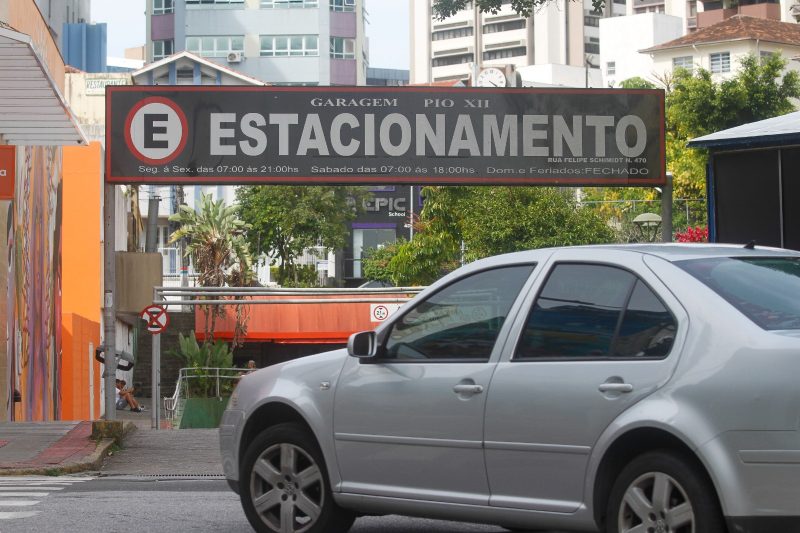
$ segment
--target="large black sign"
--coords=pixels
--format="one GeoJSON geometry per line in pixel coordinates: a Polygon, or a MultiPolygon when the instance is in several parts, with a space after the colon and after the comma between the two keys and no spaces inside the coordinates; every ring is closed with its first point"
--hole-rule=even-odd
{"type": "Polygon", "coordinates": [[[107,87],[106,181],[113,183],[240,183],[377,184],[381,183],[456,184],[660,185],[665,179],[664,132],[664,93],[659,90],[587,89],[502,89],[410,87],[402,88],[352,87],[298,88],[292,87],[107,87]]]}

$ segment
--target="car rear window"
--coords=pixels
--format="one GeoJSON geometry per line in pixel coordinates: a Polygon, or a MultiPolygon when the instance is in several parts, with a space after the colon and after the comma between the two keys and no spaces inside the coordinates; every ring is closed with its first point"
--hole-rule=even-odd
{"type": "Polygon", "coordinates": [[[709,258],[680,261],[674,263],[698,279],[717,293],[754,322],[766,330],[800,329],[800,258],[792,257],[728,258],[709,258]]]}

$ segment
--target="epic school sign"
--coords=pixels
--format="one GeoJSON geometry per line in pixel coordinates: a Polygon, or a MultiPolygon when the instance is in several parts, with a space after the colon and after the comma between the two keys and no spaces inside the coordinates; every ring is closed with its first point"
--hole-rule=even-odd
{"type": "Polygon", "coordinates": [[[659,90],[589,89],[466,89],[347,87],[304,88],[288,87],[164,87],[108,86],[107,91],[106,180],[111,183],[207,183],[450,184],[659,185],[665,182],[664,124],[664,93],[659,90]]]}

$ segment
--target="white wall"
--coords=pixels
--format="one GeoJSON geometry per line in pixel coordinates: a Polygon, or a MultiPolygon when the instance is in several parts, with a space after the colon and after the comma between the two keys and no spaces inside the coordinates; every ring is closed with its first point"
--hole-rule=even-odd
{"type": "Polygon", "coordinates": [[[518,71],[522,79],[522,87],[528,87],[549,86],[572,87],[582,88],[585,87],[595,88],[602,87],[602,80],[599,69],[588,69],[588,85],[587,82],[587,69],[583,67],[572,66],[559,64],[546,64],[542,65],[535,65],[519,68],[518,71]]]}
{"type": "Polygon", "coordinates": [[[800,56],[800,46],[793,46],[762,43],[751,40],[698,45],[697,48],[690,46],[661,51],[654,54],[654,71],[660,73],[669,72],[673,70],[672,58],[692,55],[694,65],[710,71],[710,53],[730,52],[730,72],[713,74],[712,79],[717,82],[734,77],[739,69],[741,60],[749,54],[759,56],[761,52],[779,52],[787,61],[787,69],[800,72],[800,64],[790,58],[800,56]]]}
{"type": "Polygon", "coordinates": [[[600,20],[600,68],[602,72],[602,87],[618,87],[620,82],[629,78],[638,76],[656,83],[653,74],[663,72],[661,68],[655,68],[653,58],[648,54],[642,54],[638,51],[682,37],[686,21],[678,17],[664,14],[648,13],[621,17],[608,18],[600,20]],[[609,62],[615,63],[615,74],[608,74],[609,62]]]}

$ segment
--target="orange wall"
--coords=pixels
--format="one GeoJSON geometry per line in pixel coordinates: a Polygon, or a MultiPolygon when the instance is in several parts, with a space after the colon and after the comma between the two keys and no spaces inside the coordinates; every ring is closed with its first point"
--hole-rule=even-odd
{"type": "MultiPolygon", "coordinates": [[[[262,304],[246,306],[246,313],[249,317],[245,342],[269,341],[279,343],[313,343],[317,344],[332,343],[337,344],[347,342],[348,337],[355,332],[374,329],[380,323],[372,320],[371,313],[372,305],[368,302],[348,303],[332,302],[331,303],[285,304],[262,304]]],[[[280,300],[362,298],[376,299],[376,305],[389,298],[403,300],[410,298],[413,294],[398,292],[393,294],[376,294],[370,295],[356,294],[285,296],[273,296],[268,299],[280,300]]],[[[232,338],[235,321],[235,314],[233,306],[225,306],[226,316],[217,319],[214,330],[214,338],[228,340],[232,338]]],[[[198,306],[195,318],[195,336],[201,340],[205,338],[205,312],[198,306]]]]}
{"type": "MultiPolygon", "coordinates": [[[[62,418],[66,420],[80,420],[89,419],[91,412],[89,408],[90,387],[89,356],[90,342],[94,348],[100,344],[100,331],[102,296],[102,248],[101,237],[102,215],[102,151],[99,143],[95,142],[86,147],[67,147],[63,148],[62,282],[63,351],[61,383],[62,405],[62,418]]],[[[100,400],[100,364],[93,360],[94,370],[93,381],[95,404],[94,416],[99,416],[100,400]]]]}

